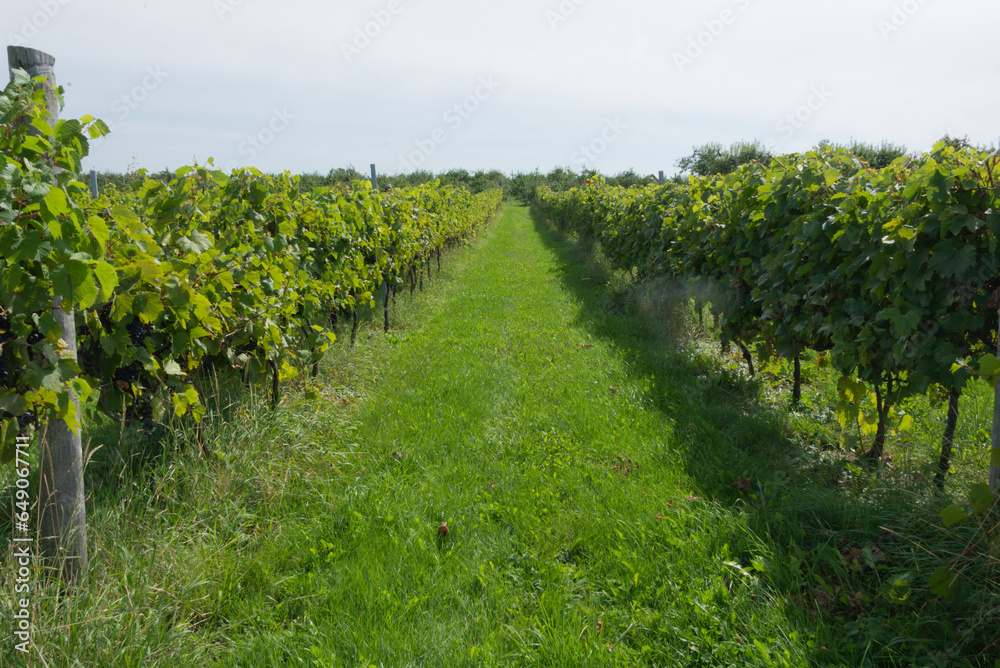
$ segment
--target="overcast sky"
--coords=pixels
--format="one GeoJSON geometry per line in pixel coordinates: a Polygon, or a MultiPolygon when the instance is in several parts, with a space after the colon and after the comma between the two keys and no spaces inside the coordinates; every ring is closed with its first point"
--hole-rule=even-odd
{"type": "Polygon", "coordinates": [[[945,133],[992,145],[1000,135],[1000,63],[996,55],[996,30],[1000,25],[1000,3],[983,0],[708,0],[508,0],[501,2],[442,0],[142,0],[6,0],[0,30],[8,43],[29,46],[55,55],[57,79],[67,90],[63,117],[98,116],[114,128],[111,135],[94,147],[85,167],[106,170],[174,168],[212,158],[222,167],[253,165],[265,171],[322,172],[352,165],[364,172],[373,161],[381,173],[459,168],[516,171],[595,168],[608,175],[632,168],[641,173],[676,172],[675,162],[701,143],[759,139],[781,152],[806,150],[821,140],[891,142],[924,151],[945,133]]]}

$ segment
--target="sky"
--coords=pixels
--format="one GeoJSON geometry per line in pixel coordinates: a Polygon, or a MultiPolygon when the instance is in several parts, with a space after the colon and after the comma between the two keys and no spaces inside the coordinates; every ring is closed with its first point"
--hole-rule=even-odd
{"type": "Polygon", "coordinates": [[[93,146],[84,168],[119,172],[170,169],[210,160],[224,169],[251,165],[266,172],[323,173],[350,165],[365,173],[372,162],[382,174],[458,169],[516,172],[595,169],[609,176],[631,168],[640,174],[677,173],[676,161],[704,143],[759,140],[778,153],[805,151],[821,141],[894,142],[914,151],[926,151],[945,134],[992,146],[999,139],[1000,66],[995,49],[1000,3],[977,0],[705,0],[507,0],[503,2],[436,0],[6,0],[0,30],[7,43],[35,48],[55,56],[57,82],[65,87],[64,119],[92,115],[107,122],[113,132],[93,146]]]}

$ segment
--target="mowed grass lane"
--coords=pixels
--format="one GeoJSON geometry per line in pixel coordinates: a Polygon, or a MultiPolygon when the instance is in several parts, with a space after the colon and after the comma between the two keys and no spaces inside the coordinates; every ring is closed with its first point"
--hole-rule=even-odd
{"type": "MultiPolygon", "coordinates": [[[[256,563],[271,563],[267,601],[245,621],[246,635],[231,636],[224,662],[304,660],[304,665],[332,666],[591,665],[804,665],[819,647],[748,570],[747,557],[757,549],[736,505],[701,499],[701,487],[688,475],[692,425],[679,427],[657,386],[669,381],[639,370],[633,359],[635,346],[661,346],[638,318],[590,308],[569,285],[603,287],[583,256],[573,259],[571,246],[537,228],[526,208],[508,205],[454,281],[437,287],[436,301],[421,324],[393,333],[371,372],[376,378],[343,442],[330,448],[351,452],[345,474],[332,478],[323,501],[286,528],[272,558],[260,554],[256,563]]],[[[674,393],[680,410],[685,390],[674,393]]]]}

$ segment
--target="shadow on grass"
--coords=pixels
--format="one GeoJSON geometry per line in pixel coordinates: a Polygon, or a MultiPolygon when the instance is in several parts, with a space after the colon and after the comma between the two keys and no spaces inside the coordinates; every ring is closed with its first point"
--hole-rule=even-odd
{"type": "MultiPolygon", "coordinates": [[[[740,512],[744,521],[727,540],[739,562],[770,585],[778,601],[787,601],[787,618],[809,634],[827,638],[842,661],[851,656],[860,665],[898,665],[922,656],[941,657],[925,665],[992,665],[997,652],[987,624],[973,632],[959,631],[972,617],[964,607],[929,594],[926,586],[931,574],[944,561],[920,546],[930,545],[942,554],[960,554],[969,537],[942,532],[936,510],[937,501],[928,489],[893,485],[876,472],[860,471],[841,452],[830,454],[808,445],[789,425],[788,412],[765,401],[762,382],[724,368],[679,334],[691,328],[682,312],[691,312],[676,285],[636,287],[608,270],[591,239],[566,236],[531,208],[531,216],[538,235],[558,259],[561,280],[583,306],[579,324],[623,351],[634,373],[649,382],[651,399],[674,427],[667,457],[682,459],[686,473],[705,498],[740,512]]],[[[992,601],[984,595],[966,603],[988,610],[992,601]]],[[[814,660],[821,665],[827,656],[817,647],[814,660]]]]}

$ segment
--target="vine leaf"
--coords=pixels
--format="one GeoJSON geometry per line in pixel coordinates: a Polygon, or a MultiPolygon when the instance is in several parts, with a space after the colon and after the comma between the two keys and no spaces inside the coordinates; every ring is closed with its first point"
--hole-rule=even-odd
{"type": "Polygon", "coordinates": [[[52,281],[54,295],[63,297],[68,303],[82,307],[87,308],[94,304],[99,294],[98,288],[93,275],[86,263],[80,260],[71,259],[62,264],[52,268],[50,276],[52,281]]]}

